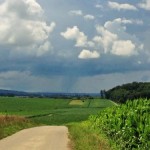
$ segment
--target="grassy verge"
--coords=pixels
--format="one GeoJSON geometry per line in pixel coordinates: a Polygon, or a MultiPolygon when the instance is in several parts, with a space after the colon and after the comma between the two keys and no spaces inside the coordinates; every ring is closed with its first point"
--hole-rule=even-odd
{"type": "Polygon", "coordinates": [[[69,129],[70,137],[71,141],[72,141],[71,145],[73,150],[111,150],[110,147],[109,141],[103,136],[102,135],[98,135],[95,131],[90,128],[88,121],[84,121],[86,122],[78,123],[72,123],[67,125],[69,129]]]}
{"type": "Polygon", "coordinates": [[[29,128],[35,126],[36,126],[36,124],[29,120],[25,119],[26,118],[16,116],[0,115],[0,139],[4,138],[15,133],[20,130],[27,128],[29,128]]]}

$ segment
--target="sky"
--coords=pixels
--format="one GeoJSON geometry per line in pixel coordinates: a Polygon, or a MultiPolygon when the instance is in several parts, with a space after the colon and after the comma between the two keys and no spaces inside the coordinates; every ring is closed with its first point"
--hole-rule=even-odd
{"type": "Polygon", "coordinates": [[[96,93],[103,89],[107,90],[115,86],[131,82],[150,82],[150,76],[150,0],[87,0],[23,0],[0,0],[0,89],[4,89],[37,92],[67,92],[96,93]]]}

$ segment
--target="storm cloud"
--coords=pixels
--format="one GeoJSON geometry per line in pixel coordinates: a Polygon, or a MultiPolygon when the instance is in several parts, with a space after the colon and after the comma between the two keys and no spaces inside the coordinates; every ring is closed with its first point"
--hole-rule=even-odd
{"type": "Polygon", "coordinates": [[[113,1],[104,1],[96,0],[90,1],[62,0],[58,1],[54,0],[49,1],[37,0],[0,0],[0,74],[0,88],[9,89],[30,91],[63,92],[99,92],[100,89],[108,89],[118,84],[120,84],[135,81],[150,81],[149,75],[150,69],[150,45],[149,41],[150,35],[149,29],[150,25],[149,12],[150,14],[149,4],[149,0],[142,0],[138,2],[135,0],[131,1],[127,0],[120,2],[119,0],[113,1]]]}

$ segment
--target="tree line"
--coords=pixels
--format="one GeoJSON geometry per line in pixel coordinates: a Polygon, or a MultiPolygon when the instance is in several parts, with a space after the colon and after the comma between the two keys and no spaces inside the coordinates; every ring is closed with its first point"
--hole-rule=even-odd
{"type": "Polygon", "coordinates": [[[150,82],[134,82],[132,83],[124,84],[120,86],[117,86],[105,92],[105,95],[107,99],[110,99],[116,102],[120,103],[124,103],[128,100],[131,100],[141,98],[146,98],[150,99],[150,82]]]}

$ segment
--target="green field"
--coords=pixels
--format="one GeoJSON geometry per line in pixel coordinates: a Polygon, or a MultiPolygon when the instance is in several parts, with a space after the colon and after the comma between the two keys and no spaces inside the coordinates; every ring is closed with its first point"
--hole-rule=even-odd
{"type": "Polygon", "coordinates": [[[98,99],[82,100],[62,99],[41,98],[32,98],[6,97],[1,97],[0,100],[0,114],[15,115],[24,116],[29,118],[35,121],[35,122],[52,125],[60,125],[72,122],[78,122],[83,121],[88,119],[89,115],[96,114],[101,110],[107,107],[113,106],[114,105],[111,101],[103,99],[98,99]]]}

